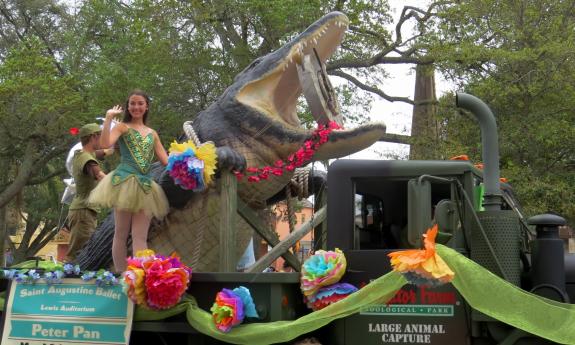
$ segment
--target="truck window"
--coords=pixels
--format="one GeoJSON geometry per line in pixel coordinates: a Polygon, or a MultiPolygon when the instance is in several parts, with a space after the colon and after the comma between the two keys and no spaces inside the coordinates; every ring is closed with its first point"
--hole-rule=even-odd
{"type": "MultiPolygon", "coordinates": [[[[359,178],[354,180],[355,195],[354,200],[354,227],[353,248],[362,250],[375,249],[399,249],[414,247],[407,241],[408,221],[408,186],[409,178],[394,179],[374,178],[359,178]]],[[[449,184],[431,182],[431,204],[429,209],[431,213],[427,216],[431,223],[434,216],[435,207],[444,200],[453,200],[452,190],[449,184]]],[[[426,229],[422,229],[422,235],[426,229]]],[[[427,224],[423,227],[431,226],[427,224]]]]}
{"type": "Polygon", "coordinates": [[[401,241],[402,231],[405,227],[407,223],[407,205],[405,191],[407,181],[393,181],[375,178],[355,179],[354,220],[355,218],[354,235],[354,243],[353,247],[357,249],[389,249],[402,248],[401,241]]]}

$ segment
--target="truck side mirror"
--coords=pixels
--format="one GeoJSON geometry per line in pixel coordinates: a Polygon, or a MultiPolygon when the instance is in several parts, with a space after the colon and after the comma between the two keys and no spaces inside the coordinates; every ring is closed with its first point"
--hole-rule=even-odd
{"type": "Polygon", "coordinates": [[[410,245],[415,248],[422,248],[422,234],[428,229],[431,224],[432,219],[431,198],[431,186],[430,181],[418,179],[412,179],[408,181],[408,214],[407,239],[410,245]]]}
{"type": "Polygon", "coordinates": [[[454,201],[446,199],[443,199],[438,202],[435,208],[435,220],[438,225],[440,231],[437,236],[436,242],[444,244],[448,242],[458,228],[459,224],[459,217],[457,211],[457,207],[454,201]]]}

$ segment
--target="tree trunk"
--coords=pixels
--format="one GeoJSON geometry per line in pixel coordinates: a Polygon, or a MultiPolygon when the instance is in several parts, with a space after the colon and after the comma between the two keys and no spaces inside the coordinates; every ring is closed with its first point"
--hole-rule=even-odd
{"type": "Polygon", "coordinates": [[[9,240],[9,234],[7,233],[6,218],[6,211],[7,207],[5,205],[4,207],[0,207],[0,254],[1,252],[0,261],[1,259],[0,264],[2,266],[7,266],[6,263],[6,248],[10,248],[6,246],[6,242],[10,241],[9,240]]]}
{"type": "MultiPolygon", "coordinates": [[[[7,205],[2,205],[4,206],[0,206],[0,258],[0,265],[5,266],[6,260],[5,256],[6,254],[6,243],[10,240],[7,231],[6,216],[7,212],[7,205]]],[[[5,168],[0,174],[0,185],[5,185],[7,179],[8,169],[5,168]]],[[[7,167],[3,163],[2,166],[7,167]]]]}
{"type": "Polygon", "coordinates": [[[415,104],[413,109],[411,135],[410,160],[437,158],[438,130],[438,124],[436,118],[436,104],[437,102],[435,90],[434,69],[433,65],[417,65],[416,70],[416,77],[414,97],[415,104]]]}

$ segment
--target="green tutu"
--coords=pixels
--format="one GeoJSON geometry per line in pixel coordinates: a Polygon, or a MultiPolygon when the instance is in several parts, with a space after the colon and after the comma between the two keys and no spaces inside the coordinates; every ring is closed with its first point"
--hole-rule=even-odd
{"type": "Polygon", "coordinates": [[[94,205],[132,212],[135,213],[142,211],[148,216],[152,216],[158,219],[162,219],[169,211],[169,204],[165,194],[160,186],[155,182],[151,180],[151,186],[145,190],[135,175],[130,176],[118,184],[113,184],[114,173],[112,172],[105,176],[92,191],[88,199],[89,203],[94,205]]]}

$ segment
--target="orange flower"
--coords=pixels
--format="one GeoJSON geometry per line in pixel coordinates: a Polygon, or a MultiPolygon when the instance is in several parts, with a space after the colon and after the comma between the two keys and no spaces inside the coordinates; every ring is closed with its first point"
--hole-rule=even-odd
{"type": "Polygon", "coordinates": [[[388,254],[391,260],[391,264],[394,270],[401,273],[412,283],[419,285],[440,285],[448,282],[453,279],[454,273],[435,251],[435,241],[438,231],[438,226],[434,225],[432,228],[428,229],[424,237],[424,249],[416,250],[415,249],[395,252],[388,254]]]}
{"type": "Polygon", "coordinates": [[[451,157],[450,160],[460,160],[469,161],[469,157],[466,155],[459,155],[457,156],[451,157]]]}

